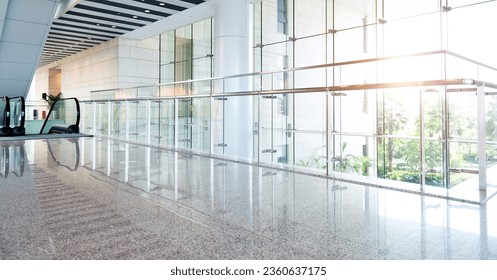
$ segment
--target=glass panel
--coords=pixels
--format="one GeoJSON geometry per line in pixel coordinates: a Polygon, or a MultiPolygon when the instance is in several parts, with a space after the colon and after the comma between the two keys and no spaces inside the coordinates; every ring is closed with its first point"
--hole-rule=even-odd
{"type": "Polygon", "coordinates": [[[193,119],[192,98],[183,98],[178,100],[178,122],[177,126],[178,142],[178,148],[188,149],[192,149],[192,129],[193,119]]]}
{"type": "Polygon", "coordinates": [[[443,125],[442,96],[443,89],[441,87],[425,88],[422,93],[423,103],[423,128],[425,141],[424,144],[424,154],[425,160],[424,164],[425,172],[425,184],[429,186],[445,187],[444,179],[446,171],[444,169],[443,160],[442,129],[443,125]]]}
{"type": "Polygon", "coordinates": [[[175,35],[175,63],[176,61],[175,70],[175,81],[183,81],[192,79],[192,65],[191,61],[193,53],[192,34],[192,27],[193,26],[189,25],[178,29],[176,29],[175,35]]]}
{"type": "Polygon", "coordinates": [[[372,144],[368,137],[354,136],[345,136],[341,135],[335,137],[333,156],[331,159],[331,164],[330,168],[334,171],[366,176],[374,174],[372,169],[373,161],[375,157],[372,153],[372,144]]]}
{"type": "Polygon", "coordinates": [[[212,19],[210,18],[193,24],[193,79],[199,79],[208,78],[212,77],[212,23],[211,25],[212,19]]]}
{"type": "Polygon", "coordinates": [[[477,101],[475,93],[467,92],[448,93],[449,119],[449,137],[453,139],[464,140],[477,140],[477,105],[477,101]]]}
{"type": "Polygon", "coordinates": [[[378,156],[382,164],[378,169],[379,177],[386,178],[392,180],[418,184],[418,185],[414,187],[419,189],[419,185],[421,183],[420,170],[420,153],[419,140],[413,140],[397,138],[383,138],[378,148],[378,156]]]}
{"type": "Polygon", "coordinates": [[[175,62],[174,51],[175,46],[174,41],[174,30],[161,34],[160,39],[161,39],[160,43],[161,55],[161,59],[160,63],[161,67],[160,78],[160,83],[174,82],[174,60],[175,62]]]}
{"type": "Polygon", "coordinates": [[[261,17],[262,25],[262,43],[265,44],[286,41],[289,36],[292,36],[293,25],[292,12],[292,8],[291,6],[293,1],[289,0],[272,0],[268,1],[262,1],[262,13],[261,17]]]}
{"type": "MultiPolygon", "coordinates": [[[[362,26],[365,24],[371,24],[376,22],[374,7],[375,8],[375,0],[335,0],[332,6],[331,2],[333,1],[328,1],[328,29],[332,29],[339,30],[347,28],[362,26]]],[[[370,34],[373,35],[374,33],[370,34]]]]}
{"type": "Polygon", "coordinates": [[[141,87],[137,88],[137,97],[155,97],[159,96],[158,89],[157,87],[153,86],[148,86],[146,87],[141,87]]]}
{"type": "MultiPolygon", "coordinates": [[[[449,50],[493,66],[497,65],[497,58],[495,55],[494,40],[491,34],[497,24],[497,17],[494,16],[497,9],[497,1],[486,1],[487,3],[457,9],[453,9],[447,14],[448,24],[448,48],[449,50]]],[[[462,1],[450,1],[452,7],[481,1],[462,1]]]]}
{"type": "Polygon", "coordinates": [[[382,100],[384,101],[378,104],[379,129],[378,133],[393,136],[419,136],[419,98],[419,89],[415,88],[399,88],[397,89],[389,89],[384,91],[382,100]]]}
{"type": "Polygon", "coordinates": [[[155,145],[162,146],[174,147],[174,130],[175,126],[174,113],[174,109],[175,99],[165,99],[163,100],[158,100],[152,101],[151,106],[151,144],[155,145]]]}
{"type": "Polygon", "coordinates": [[[96,126],[95,135],[103,136],[107,136],[108,135],[109,127],[108,123],[109,111],[109,106],[108,102],[100,102],[96,103],[96,126]]]}
{"type": "Polygon", "coordinates": [[[210,137],[211,133],[210,116],[210,98],[195,98],[192,102],[192,150],[208,153],[210,152],[210,147],[211,141],[210,137]]]}
{"type": "Polygon", "coordinates": [[[274,142],[273,135],[273,116],[276,109],[274,99],[277,97],[272,95],[268,95],[266,96],[261,96],[259,106],[260,110],[259,117],[260,115],[259,146],[259,161],[265,163],[269,163],[273,162],[273,153],[275,153],[273,142],[274,142]]]}
{"type": "Polygon", "coordinates": [[[335,122],[335,127],[339,129],[340,132],[373,135],[376,130],[376,124],[375,120],[376,116],[375,112],[376,94],[373,90],[368,91],[364,90],[365,91],[348,91],[340,94],[345,94],[345,96],[330,97],[336,104],[337,108],[341,108],[340,114],[336,116],[335,122]]]}
{"type": "Polygon", "coordinates": [[[449,145],[450,173],[450,187],[457,189],[472,189],[478,186],[479,179],[478,176],[478,168],[477,145],[476,143],[465,141],[450,141],[449,145]]]}
{"type": "Polygon", "coordinates": [[[485,3],[490,1],[480,0],[448,0],[448,5],[453,8],[456,8],[462,6],[481,3],[487,4],[485,3]]]}
{"type": "Polygon", "coordinates": [[[487,178],[487,185],[491,185],[493,186],[497,185],[497,144],[495,143],[489,144],[491,143],[487,143],[487,174],[486,172],[487,178]]]}
{"type": "Polygon", "coordinates": [[[326,24],[325,20],[326,16],[326,7],[325,0],[309,0],[305,1],[294,1],[295,19],[294,18],[295,32],[295,37],[300,38],[305,36],[314,35],[322,33],[325,33],[326,24]]]}
{"type": "Polygon", "coordinates": [[[146,101],[127,101],[128,105],[127,111],[128,123],[128,140],[141,143],[146,143],[147,121],[146,117],[147,113],[146,101]]]}
{"type": "Polygon", "coordinates": [[[217,97],[213,98],[212,105],[211,121],[212,133],[212,144],[213,148],[212,150],[213,154],[220,155],[224,155],[224,108],[227,98],[223,97],[217,97]]]}
{"type": "Polygon", "coordinates": [[[92,102],[84,102],[86,103],[81,103],[82,109],[82,118],[83,116],[82,122],[83,124],[81,128],[82,129],[82,133],[89,134],[94,134],[93,127],[93,122],[95,117],[94,113],[94,103],[92,102]]]}
{"type": "Polygon", "coordinates": [[[112,107],[111,111],[112,115],[111,132],[111,137],[123,140],[126,140],[126,107],[125,102],[117,101],[113,102],[112,103],[112,107]]]}
{"type": "Polygon", "coordinates": [[[149,178],[147,170],[147,166],[151,165],[146,163],[149,158],[150,148],[145,147],[137,145],[129,145],[127,148],[129,154],[128,169],[128,178],[127,183],[131,186],[139,189],[143,191],[149,193],[150,189],[147,178],[149,178]]]}
{"type": "Polygon", "coordinates": [[[253,3],[253,17],[254,15],[253,21],[253,25],[254,47],[262,43],[262,37],[261,39],[262,33],[262,0],[261,2],[257,2],[253,3]]]}
{"type": "Polygon", "coordinates": [[[282,95],[274,95],[272,101],[272,123],[273,131],[272,135],[273,139],[272,147],[273,151],[272,156],[272,161],[276,163],[289,164],[293,164],[293,158],[294,135],[293,133],[289,133],[288,130],[293,130],[294,125],[293,122],[293,105],[292,95],[288,94],[284,94],[282,95]]]}
{"type": "MultiPolygon", "coordinates": [[[[348,30],[342,31],[334,34],[335,46],[334,60],[336,62],[340,62],[352,60],[357,60],[363,58],[365,55],[365,30],[362,28],[355,28],[348,30]]],[[[372,27],[368,27],[367,30],[372,30],[372,27]]],[[[333,59],[333,55],[329,58],[333,59]]],[[[334,42],[329,42],[330,45],[334,42]]],[[[329,62],[333,62],[332,60],[329,62]]]]}
{"type": "Polygon", "coordinates": [[[439,0],[425,0],[421,1],[399,0],[384,0],[384,19],[390,19],[401,18],[416,15],[439,11],[440,9],[439,4],[439,0]]]}
{"type": "Polygon", "coordinates": [[[109,174],[108,176],[120,182],[125,182],[125,178],[126,172],[125,173],[126,163],[126,148],[129,144],[117,141],[110,145],[111,149],[109,155],[110,156],[108,160],[110,161],[109,166],[109,174]]]}
{"type": "MultiPolygon", "coordinates": [[[[326,146],[325,144],[326,138],[324,133],[303,133],[295,132],[297,133],[292,133],[294,141],[288,141],[286,148],[281,154],[294,161],[294,165],[301,167],[309,168],[321,174],[326,174],[326,146]]],[[[287,163],[293,164],[292,160],[287,163]]],[[[288,140],[292,140],[290,136],[288,140]]],[[[277,162],[280,162],[279,157],[277,162]]]]}
{"type": "MultiPolygon", "coordinates": [[[[383,54],[386,56],[415,53],[428,51],[432,51],[441,49],[441,33],[440,23],[441,21],[439,13],[435,13],[418,17],[409,18],[395,21],[390,21],[383,25],[382,24],[384,35],[384,49],[383,54]]],[[[416,2],[408,1],[411,3],[418,3],[416,2]]]]}
{"type": "Polygon", "coordinates": [[[208,81],[198,81],[189,83],[189,84],[191,88],[191,95],[202,95],[206,96],[211,94],[211,89],[212,81],[210,80],[206,80],[208,81]]]}
{"type": "Polygon", "coordinates": [[[294,47],[295,49],[295,67],[300,67],[325,64],[326,62],[326,53],[325,55],[326,47],[326,35],[322,35],[314,37],[297,40],[294,47]]]}
{"type": "Polygon", "coordinates": [[[442,155],[443,157],[442,142],[439,140],[430,140],[425,142],[425,164],[424,162],[426,172],[425,175],[425,184],[429,186],[441,187],[442,189],[444,186],[444,173],[442,155]]]}
{"type": "Polygon", "coordinates": [[[280,70],[291,68],[293,68],[293,44],[288,42],[281,43],[262,47],[262,72],[280,70]]]}

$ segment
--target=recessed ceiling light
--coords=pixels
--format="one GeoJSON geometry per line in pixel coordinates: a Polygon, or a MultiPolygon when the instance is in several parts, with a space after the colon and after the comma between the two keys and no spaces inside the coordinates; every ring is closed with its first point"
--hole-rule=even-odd
{"type": "Polygon", "coordinates": [[[132,17],[135,18],[135,19],[139,17],[135,15],[132,17]]]}
{"type": "Polygon", "coordinates": [[[98,26],[100,26],[100,23],[95,24],[98,26]]]}
{"type": "Polygon", "coordinates": [[[161,2],[159,5],[162,6],[166,5],[165,4],[161,2]]]}
{"type": "Polygon", "coordinates": [[[146,10],[143,12],[148,13],[150,12],[150,10],[146,10]]]}
{"type": "Polygon", "coordinates": [[[114,26],[113,24],[112,28],[116,28],[115,24],[114,26]]]}

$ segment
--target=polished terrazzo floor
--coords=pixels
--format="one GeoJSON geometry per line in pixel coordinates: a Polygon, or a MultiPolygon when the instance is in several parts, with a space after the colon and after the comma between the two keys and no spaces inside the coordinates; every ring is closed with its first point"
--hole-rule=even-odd
{"type": "Polygon", "coordinates": [[[358,185],[194,155],[94,138],[0,142],[0,259],[283,259],[497,259],[497,198],[490,199],[486,204],[480,205],[358,185]]]}

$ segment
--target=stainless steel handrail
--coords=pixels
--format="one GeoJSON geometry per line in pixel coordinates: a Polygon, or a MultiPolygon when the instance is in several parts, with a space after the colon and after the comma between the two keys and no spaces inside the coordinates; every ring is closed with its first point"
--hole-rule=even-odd
{"type": "Polygon", "coordinates": [[[279,73],[282,73],[299,71],[316,69],[334,67],[350,65],[384,61],[391,60],[424,56],[435,55],[439,55],[443,54],[453,56],[479,66],[487,68],[497,72],[497,68],[480,62],[448,50],[436,50],[438,51],[423,52],[403,55],[369,58],[365,59],[331,63],[285,69],[270,71],[256,72],[225,76],[221,77],[215,77],[202,79],[181,81],[177,82],[161,83],[153,85],[132,87],[128,88],[118,88],[102,90],[91,91],[91,93],[95,93],[111,91],[120,91],[154,87],[171,86],[204,82],[224,80],[236,78],[272,75],[279,73]]]}

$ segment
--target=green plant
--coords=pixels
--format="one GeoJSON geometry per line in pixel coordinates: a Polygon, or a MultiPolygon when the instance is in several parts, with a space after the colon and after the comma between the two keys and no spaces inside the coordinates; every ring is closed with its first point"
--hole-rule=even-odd
{"type": "Polygon", "coordinates": [[[300,160],[295,164],[298,166],[309,167],[310,161],[308,160],[300,160]]]}
{"type": "Polygon", "coordinates": [[[62,98],[62,94],[61,92],[57,94],[46,94],[46,96],[45,100],[47,103],[49,108],[51,108],[54,103],[62,98]]]}

